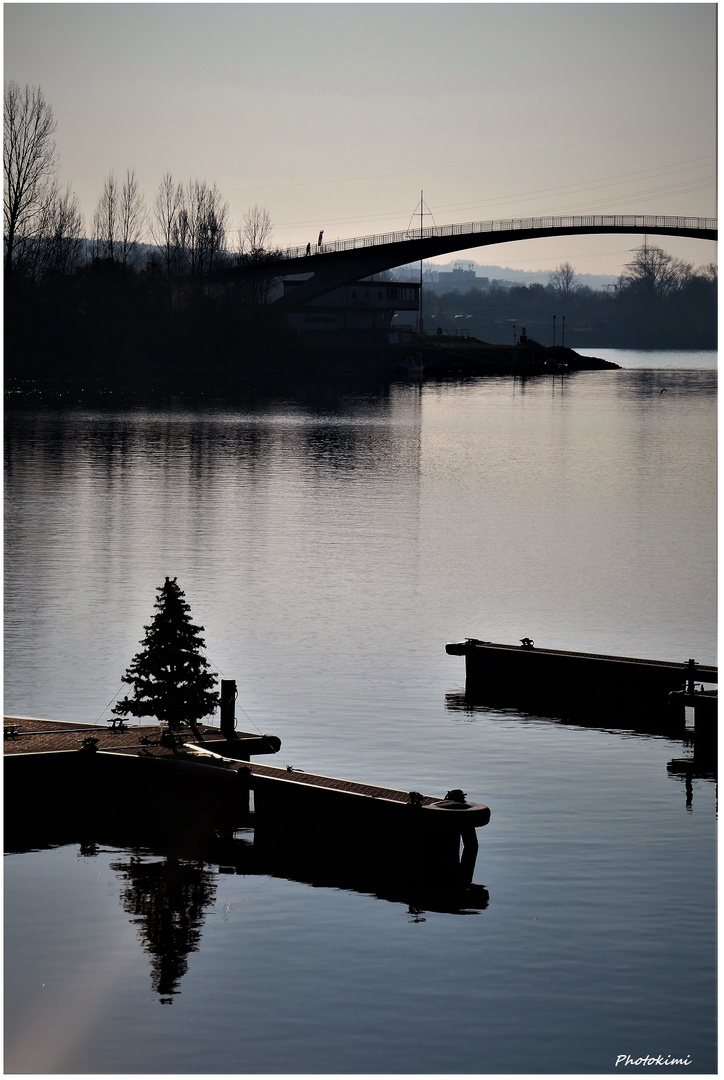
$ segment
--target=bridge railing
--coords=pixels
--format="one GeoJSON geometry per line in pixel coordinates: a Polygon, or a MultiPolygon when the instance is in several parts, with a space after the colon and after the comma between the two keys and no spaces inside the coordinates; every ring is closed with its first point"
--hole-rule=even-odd
{"type": "MultiPolygon", "coordinates": [[[[416,239],[441,238],[458,235],[525,230],[565,228],[650,228],[717,230],[717,218],[682,217],[655,215],[565,215],[535,218],[508,219],[427,227],[327,242],[312,248],[312,254],[350,251],[376,246],[399,243],[416,239]]],[[[306,255],[307,249],[306,245],[284,249],[279,254],[281,258],[300,258],[306,255]]]]}

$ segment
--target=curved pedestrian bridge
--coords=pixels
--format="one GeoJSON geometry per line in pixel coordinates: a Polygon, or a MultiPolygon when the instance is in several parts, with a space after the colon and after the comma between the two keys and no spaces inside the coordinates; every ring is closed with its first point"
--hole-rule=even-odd
{"type": "Polygon", "coordinates": [[[678,236],[713,241],[717,240],[717,219],[688,216],[638,215],[597,215],[593,214],[519,218],[426,227],[287,248],[265,258],[257,265],[222,271],[220,277],[227,280],[235,277],[258,274],[266,277],[297,276],[298,280],[292,294],[283,296],[272,303],[274,310],[281,311],[304,304],[337,288],[399,266],[467,249],[546,237],[616,233],[678,236]]]}
{"type": "MultiPolygon", "coordinates": [[[[717,239],[717,218],[708,218],[653,215],[562,215],[554,216],[496,220],[428,227],[326,242],[311,248],[310,254],[315,256],[402,244],[418,244],[425,241],[442,241],[450,244],[445,251],[453,251],[463,247],[483,246],[494,243],[503,243],[519,239],[580,233],[641,232],[692,237],[713,240],[717,239]]],[[[278,255],[283,259],[308,258],[306,245],[284,249],[278,255]]]]}

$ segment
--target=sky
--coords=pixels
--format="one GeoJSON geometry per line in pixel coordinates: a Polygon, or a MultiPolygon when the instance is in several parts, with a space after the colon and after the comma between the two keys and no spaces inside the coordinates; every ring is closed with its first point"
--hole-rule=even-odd
{"type": "MultiPolygon", "coordinates": [[[[121,4],[5,3],[4,8],[4,78],[41,88],[55,112],[61,181],[76,191],[88,231],[106,176],[134,169],[149,208],[166,171],[179,181],[198,179],[217,185],[228,204],[232,247],[247,212],[256,205],[268,209],[273,225],[272,244],[282,247],[315,241],[321,228],[327,240],[398,231],[418,222],[422,192],[425,225],[574,213],[659,214],[710,217],[716,216],[716,5],[691,3],[201,3],[121,4]]],[[[536,240],[463,251],[459,258],[527,270],[551,269],[568,260],[579,273],[618,275],[642,241],[640,236],[617,235],[536,240]]],[[[661,238],[656,243],[698,267],[715,260],[715,246],[707,241],[661,238]]]]}

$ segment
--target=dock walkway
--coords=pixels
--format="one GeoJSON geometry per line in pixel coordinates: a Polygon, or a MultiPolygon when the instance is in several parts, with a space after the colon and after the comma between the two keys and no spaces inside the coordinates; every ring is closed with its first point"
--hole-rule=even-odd
{"type": "MultiPolygon", "coordinates": [[[[97,739],[97,751],[160,757],[174,757],[174,749],[160,744],[161,736],[167,728],[159,724],[126,724],[121,728],[112,728],[93,724],[58,721],[28,717],[4,716],[4,753],[8,755],[77,751],[85,738],[97,739]]],[[[251,753],[276,753],[281,745],[278,737],[238,731],[234,740],[238,759],[243,761],[251,753]]],[[[212,745],[222,739],[220,728],[199,724],[199,730],[205,743],[212,745]]],[[[189,730],[188,751],[192,750],[193,736],[189,730]]]]}
{"type": "Polygon", "coordinates": [[[134,757],[176,759],[190,758],[201,764],[212,759],[249,778],[249,787],[259,794],[273,791],[276,800],[326,798],[324,802],[357,809],[363,805],[413,808],[426,810],[437,809],[463,811],[455,817],[459,823],[485,825],[490,815],[488,808],[478,804],[462,803],[453,807],[445,798],[312,773],[290,767],[280,767],[249,761],[244,752],[261,753],[276,752],[280,744],[277,737],[236,732],[232,741],[223,739],[218,728],[199,724],[202,740],[197,742],[189,731],[187,740],[177,751],[160,743],[164,728],[160,725],[126,726],[123,730],[102,728],[96,725],[7,716],[3,718],[6,730],[14,728],[16,735],[4,739],[5,756],[44,755],[78,751],[87,737],[97,740],[96,750],[104,754],[123,755],[134,757]]]}

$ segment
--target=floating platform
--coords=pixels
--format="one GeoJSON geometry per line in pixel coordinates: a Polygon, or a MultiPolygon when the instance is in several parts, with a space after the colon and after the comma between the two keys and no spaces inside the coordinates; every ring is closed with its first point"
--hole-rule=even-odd
{"type": "Polygon", "coordinates": [[[312,844],[354,851],[369,864],[396,861],[409,866],[419,880],[421,867],[434,868],[434,875],[456,885],[470,884],[478,847],[475,829],[489,823],[489,807],[469,802],[464,793],[455,788],[442,797],[378,786],[248,761],[247,752],[275,753],[281,744],[276,736],[236,733],[227,739],[217,729],[202,727],[200,741],[190,736],[184,746],[166,746],[160,726],[105,730],[92,725],[59,724],[27,718],[4,718],[6,824],[19,814],[38,830],[50,813],[66,820],[69,833],[97,824],[105,829],[118,818],[132,818],[169,830],[232,829],[248,819],[251,792],[254,800],[254,845],[268,858],[299,856],[312,844]]]}
{"type": "MultiPolygon", "coordinates": [[[[465,886],[471,883],[478,850],[476,829],[489,824],[491,813],[487,805],[469,802],[464,792],[454,788],[443,797],[347,780],[294,769],[252,762],[239,767],[239,776],[254,794],[255,846],[268,857],[289,859],[297,852],[308,851],[322,842],[327,849],[334,847],[340,855],[351,852],[366,865],[399,863],[410,877],[420,881],[424,867],[438,881],[465,886]]],[[[224,747],[216,747],[207,752],[227,761],[224,747]]]]}
{"type": "Polygon", "coordinates": [[[554,715],[576,716],[615,711],[620,715],[648,717],[655,713],[663,726],[676,727],[683,722],[684,706],[700,707],[709,726],[716,717],[716,691],[698,689],[705,684],[718,684],[718,667],[694,661],[676,662],[535,647],[531,639],[523,639],[519,646],[468,638],[463,641],[445,645],[447,654],[465,657],[466,668],[465,697],[473,703],[519,707],[532,711],[547,709],[554,715]]]}

